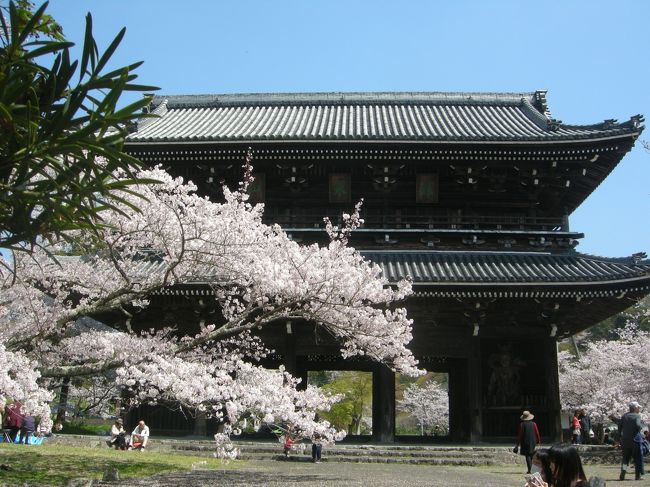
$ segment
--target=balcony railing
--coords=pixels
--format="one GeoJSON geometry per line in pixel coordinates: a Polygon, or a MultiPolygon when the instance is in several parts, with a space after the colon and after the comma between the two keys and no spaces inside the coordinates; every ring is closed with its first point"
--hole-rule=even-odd
{"type": "MultiPolygon", "coordinates": [[[[505,230],[556,231],[565,231],[567,227],[565,219],[558,217],[539,217],[504,215],[436,215],[417,214],[404,211],[393,211],[382,213],[375,210],[361,212],[364,223],[363,228],[370,229],[470,230],[505,230]]],[[[310,211],[293,211],[267,208],[264,217],[265,223],[276,223],[285,228],[301,229],[324,228],[323,216],[328,216],[334,225],[342,224],[341,212],[324,208],[322,212],[310,211]]]]}

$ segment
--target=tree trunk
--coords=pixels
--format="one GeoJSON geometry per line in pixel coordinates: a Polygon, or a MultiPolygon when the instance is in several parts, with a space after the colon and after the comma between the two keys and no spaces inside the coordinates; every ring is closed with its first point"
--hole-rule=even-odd
{"type": "Polygon", "coordinates": [[[67,410],[69,390],[70,381],[70,377],[65,377],[62,382],[60,390],[59,401],[55,423],[59,423],[62,424],[65,419],[66,410],[67,410]]]}
{"type": "Polygon", "coordinates": [[[353,415],[352,417],[352,421],[350,426],[350,430],[352,434],[359,435],[361,431],[361,416],[353,415]]]}

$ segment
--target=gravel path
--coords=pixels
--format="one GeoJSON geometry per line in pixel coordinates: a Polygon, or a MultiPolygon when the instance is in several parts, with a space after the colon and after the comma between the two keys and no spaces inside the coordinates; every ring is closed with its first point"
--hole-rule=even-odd
{"type": "MultiPolygon", "coordinates": [[[[379,487],[420,486],[443,487],[469,486],[492,487],[523,487],[523,469],[517,466],[457,467],[425,466],[394,464],[367,464],[323,463],[318,464],[268,461],[251,461],[236,470],[198,470],[157,476],[139,480],[130,479],[127,483],[131,486],[162,487],[253,486],[285,487],[290,486],[321,487],[338,486],[353,487],[362,486],[379,487]]],[[[618,466],[595,466],[589,465],[586,470],[588,475],[600,475],[607,481],[607,485],[625,485],[625,483],[614,482],[618,475],[618,466]]],[[[650,486],[650,475],[647,480],[631,483],[635,487],[650,486]]],[[[111,487],[124,483],[99,482],[92,486],[111,487]]]]}

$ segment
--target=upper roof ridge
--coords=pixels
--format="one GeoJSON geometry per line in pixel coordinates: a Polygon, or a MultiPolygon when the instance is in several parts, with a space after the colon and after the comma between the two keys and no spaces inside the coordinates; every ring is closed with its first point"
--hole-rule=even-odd
{"type": "Polygon", "coordinates": [[[267,105],[301,105],[305,104],[318,105],[373,104],[488,104],[520,105],[525,100],[537,109],[544,110],[537,96],[537,92],[506,92],[502,93],[490,92],[307,92],[303,93],[243,93],[221,94],[183,95],[154,95],[151,106],[153,110],[166,100],[167,108],[209,107],[230,106],[267,105]]]}
{"type": "Polygon", "coordinates": [[[647,258],[647,254],[642,251],[633,254],[629,256],[619,257],[607,257],[594,254],[586,253],[576,253],[578,256],[602,261],[604,262],[624,264],[633,265],[642,265],[646,266],[650,265],[650,259],[647,258]]]}

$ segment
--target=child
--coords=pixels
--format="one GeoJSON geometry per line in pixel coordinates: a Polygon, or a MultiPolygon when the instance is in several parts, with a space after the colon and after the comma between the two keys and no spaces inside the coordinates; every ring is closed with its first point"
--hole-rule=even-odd
{"type": "Polygon", "coordinates": [[[294,441],[291,437],[287,435],[285,438],[284,447],[284,451],[285,457],[288,457],[290,451],[294,443],[294,441]]]}

